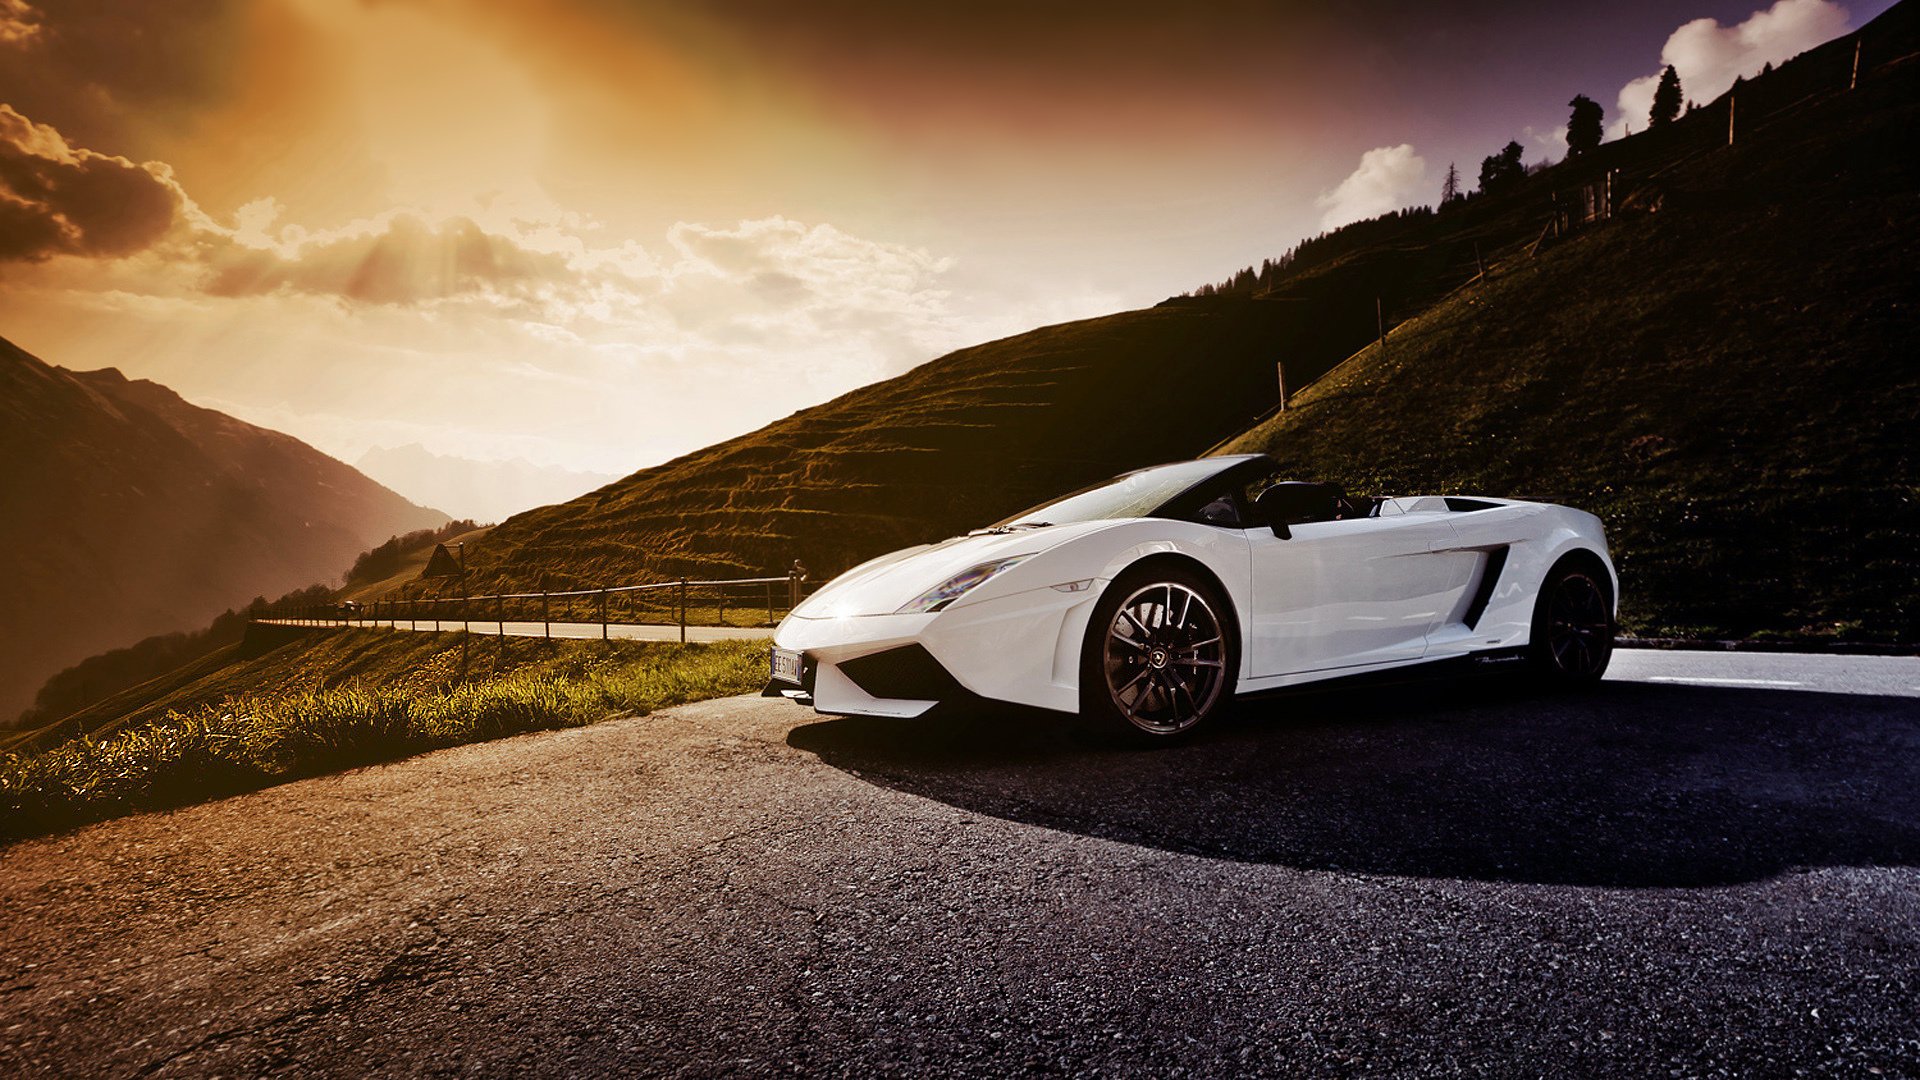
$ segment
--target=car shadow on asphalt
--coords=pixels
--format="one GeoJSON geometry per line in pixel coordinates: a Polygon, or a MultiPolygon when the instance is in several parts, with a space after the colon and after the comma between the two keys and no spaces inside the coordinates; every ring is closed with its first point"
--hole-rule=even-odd
{"type": "Polygon", "coordinates": [[[1146,750],[1119,749],[1087,740],[1056,714],[981,710],[910,721],[846,718],[807,724],[789,733],[789,744],[868,781],[986,815],[1173,851],[1301,868],[1495,881],[1634,887],[1710,886],[1763,879],[1802,867],[1920,865],[1920,699],[1610,682],[1577,694],[1548,694],[1503,680],[1465,678],[1292,694],[1242,702],[1210,732],[1183,744],[1146,750]]]}

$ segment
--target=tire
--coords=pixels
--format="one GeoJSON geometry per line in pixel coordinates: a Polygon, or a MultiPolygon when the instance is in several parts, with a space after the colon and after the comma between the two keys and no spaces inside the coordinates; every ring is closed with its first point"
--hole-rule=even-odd
{"type": "Polygon", "coordinates": [[[1238,642],[1232,613],[1219,586],[1204,574],[1173,562],[1157,562],[1133,568],[1119,576],[1096,603],[1083,644],[1081,663],[1081,717],[1094,734],[1139,745],[1166,744],[1186,737],[1222,712],[1233,697],[1238,668],[1238,642]]]}
{"type": "Polygon", "coordinates": [[[1555,686],[1580,686],[1599,682],[1610,661],[1616,632],[1610,583],[1604,570],[1589,558],[1564,559],[1549,573],[1537,599],[1530,640],[1529,657],[1532,673],[1542,682],[1555,686]]]}

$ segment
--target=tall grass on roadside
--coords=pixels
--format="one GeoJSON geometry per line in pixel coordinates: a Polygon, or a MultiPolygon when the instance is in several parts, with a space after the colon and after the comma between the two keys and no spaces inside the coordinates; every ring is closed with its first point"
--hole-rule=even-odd
{"type": "Polygon", "coordinates": [[[0,757],[0,839],[36,835],[137,810],[174,806],[266,786],[283,780],[526,732],[584,725],[614,716],[641,714],[669,705],[752,690],[764,680],[764,645],[754,641],[692,645],[661,645],[632,649],[609,664],[534,667],[431,690],[359,685],[239,696],[189,714],[170,713],[160,722],[97,741],[83,737],[41,753],[0,757]]]}

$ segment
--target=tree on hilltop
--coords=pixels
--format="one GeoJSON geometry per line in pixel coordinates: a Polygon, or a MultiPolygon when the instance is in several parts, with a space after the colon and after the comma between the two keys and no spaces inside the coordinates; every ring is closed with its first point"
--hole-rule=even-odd
{"type": "Polygon", "coordinates": [[[1649,117],[1650,127],[1657,128],[1671,123],[1680,115],[1683,99],[1681,83],[1675,67],[1669,64],[1662,74],[1656,88],[1649,117]]]}
{"type": "Polygon", "coordinates": [[[1602,140],[1604,111],[1602,107],[1584,94],[1575,96],[1569,103],[1571,111],[1567,133],[1568,157],[1577,157],[1596,149],[1602,140]]]}
{"type": "Polygon", "coordinates": [[[1527,174],[1522,159],[1524,148],[1516,141],[1510,141],[1499,153],[1483,159],[1479,181],[1479,190],[1484,194],[1496,194],[1509,189],[1527,174]]]}
{"type": "Polygon", "coordinates": [[[1461,180],[1456,165],[1450,162],[1443,184],[1440,201],[1442,207],[1464,196],[1461,190],[1461,180]]]}

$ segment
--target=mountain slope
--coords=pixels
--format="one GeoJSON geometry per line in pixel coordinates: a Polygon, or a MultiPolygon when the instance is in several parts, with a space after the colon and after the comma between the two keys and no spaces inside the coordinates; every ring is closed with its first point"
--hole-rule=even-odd
{"type": "Polygon", "coordinates": [[[1896,549],[1911,537],[1913,409],[1902,357],[1912,341],[1910,136],[1917,7],[1902,3],[1865,28],[1862,88],[1846,93],[1855,36],[1836,40],[1737,87],[1739,145],[1726,148],[1734,102],[1724,96],[1665,129],[1620,141],[1517,182],[1509,191],[1361,223],[1309,243],[1254,288],[1040,330],[958,352],[744,436],[628,477],[583,498],[511,518],[468,553],[480,586],[525,589],[778,571],[798,557],[820,578],[879,552],[986,523],[1102,475],[1196,453],[1274,402],[1273,363],[1298,390],[1374,337],[1376,310],[1397,330],[1386,359],[1364,352],[1237,448],[1272,447],[1304,476],[1323,474],[1368,490],[1476,489],[1549,495],[1608,511],[1637,602],[1628,612],[1636,631],[1910,635],[1911,562],[1896,549]],[[1546,224],[1608,174],[1627,192],[1621,217],[1550,243],[1546,224]],[[1479,329],[1421,342],[1420,334],[1450,318],[1479,329]],[[1799,545],[1786,585],[1769,553],[1799,545]],[[1818,556],[1821,549],[1861,561],[1859,571],[1818,556]],[[1689,504],[1725,511],[1708,525],[1689,504]]]}
{"type": "Polygon", "coordinates": [[[1300,396],[1288,410],[1223,449],[1272,453],[1298,474],[1334,479],[1357,491],[1517,493],[1580,505],[1605,518],[1621,565],[1627,625],[1647,633],[1920,640],[1920,383],[1912,284],[1920,278],[1920,161],[1898,152],[1920,120],[1920,61],[1893,61],[1851,94],[1830,78],[1827,91],[1725,145],[1690,158],[1640,188],[1629,202],[1659,207],[1584,231],[1437,307],[1300,396]]]}
{"type": "Polygon", "coordinates": [[[1191,456],[1239,427],[1277,398],[1274,364],[1281,356],[1332,355],[1352,346],[1326,340],[1299,304],[1243,302],[1216,307],[1165,307],[1055,326],[957,352],[745,435],[628,477],[581,498],[510,518],[467,553],[480,584],[587,584],[673,576],[713,577],[781,573],[796,557],[818,572],[840,569],[880,551],[981,525],[1058,492],[1145,462],[1191,456]]]}
{"type": "Polygon", "coordinates": [[[46,676],[95,652],[167,631],[196,626],[250,598],[338,577],[357,554],[395,533],[437,525],[445,516],[414,505],[300,441],[185,402],[167,388],[109,370],[78,373],[50,366],[0,338],[0,509],[0,550],[9,564],[12,594],[0,617],[0,721],[12,720],[46,676]]]}

